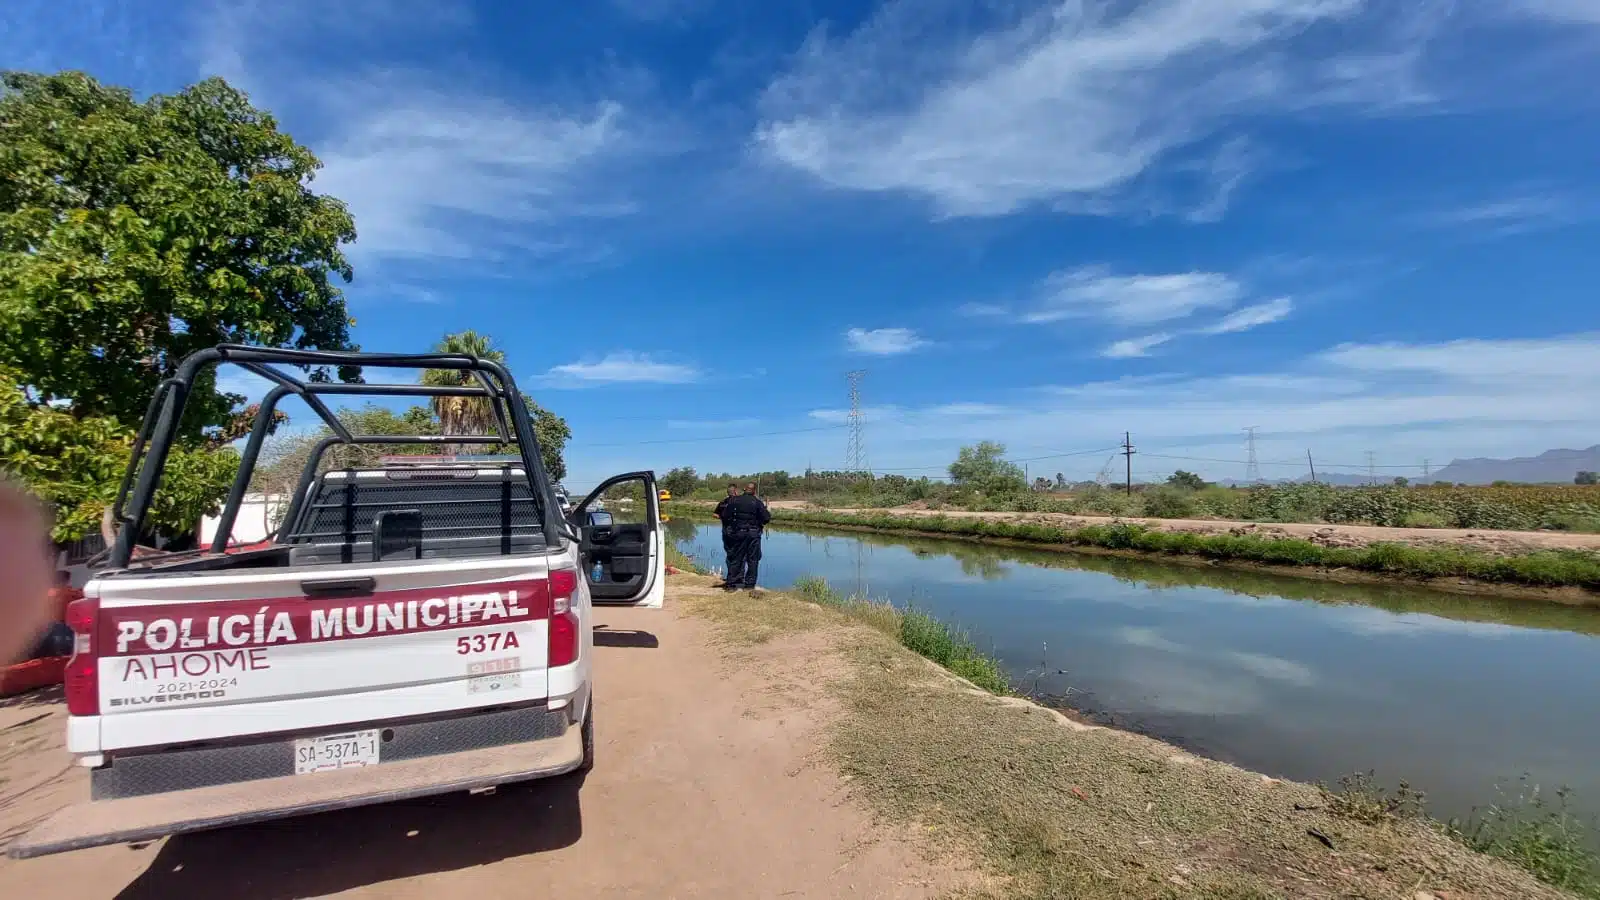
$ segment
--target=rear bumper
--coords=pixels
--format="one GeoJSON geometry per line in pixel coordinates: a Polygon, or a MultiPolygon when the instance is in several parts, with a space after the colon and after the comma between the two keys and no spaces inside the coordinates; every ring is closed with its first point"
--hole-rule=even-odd
{"type": "Polygon", "coordinates": [[[65,808],[7,847],[11,858],[21,859],[98,846],[151,840],[176,834],[494,786],[564,774],[575,770],[583,761],[582,731],[574,726],[557,737],[301,776],[291,775],[112,800],[91,801],[65,808]]]}

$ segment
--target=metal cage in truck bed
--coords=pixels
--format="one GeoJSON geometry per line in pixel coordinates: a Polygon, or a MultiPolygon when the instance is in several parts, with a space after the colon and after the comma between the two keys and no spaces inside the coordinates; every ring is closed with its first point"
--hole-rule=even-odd
{"type": "Polygon", "coordinates": [[[534,542],[560,543],[570,535],[542,460],[524,400],[507,368],[492,360],[457,354],[390,354],[265,348],[226,344],[187,356],[173,376],[161,382],[150,403],[111,513],[119,533],[105,563],[109,569],[125,569],[132,560],[192,385],[204,367],[232,364],[273,384],[261,402],[210,546],[190,553],[161,554],[154,563],[202,568],[227,564],[221,560],[280,402],[287,396],[298,396],[332,433],[314,446],[270,552],[291,557],[277,564],[344,562],[362,558],[364,541],[370,545],[374,516],[388,507],[416,508],[420,480],[438,479],[438,497],[428,499],[431,521],[423,523],[423,552],[452,547],[452,554],[528,552],[534,542]],[[323,400],[327,397],[474,397],[486,399],[492,412],[492,435],[355,434],[323,400]],[[389,470],[347,469],[318,474],[321,460],[332,446],[361,445],[501,445],[513,449],[511,462],[474,463],[466,467],[423,463],[389,470]],[[459,371],[470,375],[471,385],[443,386],[408,383],[345,383],[310,378],[284,367],[315,371],[327,367],[459,371]],[[404,501],[385,505],[387,493],[406,495],[404,501]]]}

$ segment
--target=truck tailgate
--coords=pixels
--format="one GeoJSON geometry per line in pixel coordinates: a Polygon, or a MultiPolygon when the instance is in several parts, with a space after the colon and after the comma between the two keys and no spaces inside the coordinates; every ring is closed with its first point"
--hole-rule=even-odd
{"type": "Polygon", "coordinates": [[[104,845],[149,840],[181,833],[472,789],[480,789],[567,772],[577,767],[584,757],[580,731],[571,728],[559,738],[324,773],[312,778],[291,776],[115,800],[80,803],[62,810],[7,846],[7,855],[20,859],[104,845]]]}
{"type": "Polygon", "coordinates": [[[174,744],[541,699],[547,695],[548,630],[551,605],[546,558],[530,556],[235,571],[224,574],[110,578],[88,586],[100,606],[93,638],[97,657],[99,716],[75,717],[69,729],[69,749],[80,752],[174,744]]]}

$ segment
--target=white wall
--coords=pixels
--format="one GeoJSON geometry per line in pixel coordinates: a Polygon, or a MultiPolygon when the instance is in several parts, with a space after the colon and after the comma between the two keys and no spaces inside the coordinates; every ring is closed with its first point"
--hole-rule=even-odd
{"type": "MultiPolygon", "coordinates": [[[[265,495],[259,494],[247,494],[243,499],[232,533],[233,540],[238,543],[246,544],[261,540],[266,537],[272,526],[271,516],[280,511],[280,507],[287,502],[289,496],[280,494],[265,495]]],[[[212,541],[219,523],[219,517],[208,516],[202,519],[200,530],[201,546],[208,546],[212,541]]]]}

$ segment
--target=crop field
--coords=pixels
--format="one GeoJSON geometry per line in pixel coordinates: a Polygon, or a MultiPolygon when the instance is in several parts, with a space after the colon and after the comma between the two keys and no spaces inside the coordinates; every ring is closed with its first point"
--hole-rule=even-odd
{"type": "Polygon", "coordinates": [[[1600,487],[1549,485],[1374,487],[1351,488],[1312,484],[1235,488],[1209,487],[1197,491],[1168,486],[1136,487],[1131,495],[1110,488],[1067,494],[1026,493],[1004,498],[973,497],[967,502],[953,496],[946,505],[959,508],[1098,515],[1143,516],[1158,518],[1207,518],[1271,522],[1365,524],[1394,527],[1542,530],[1600,532],[1600,487]]]}

